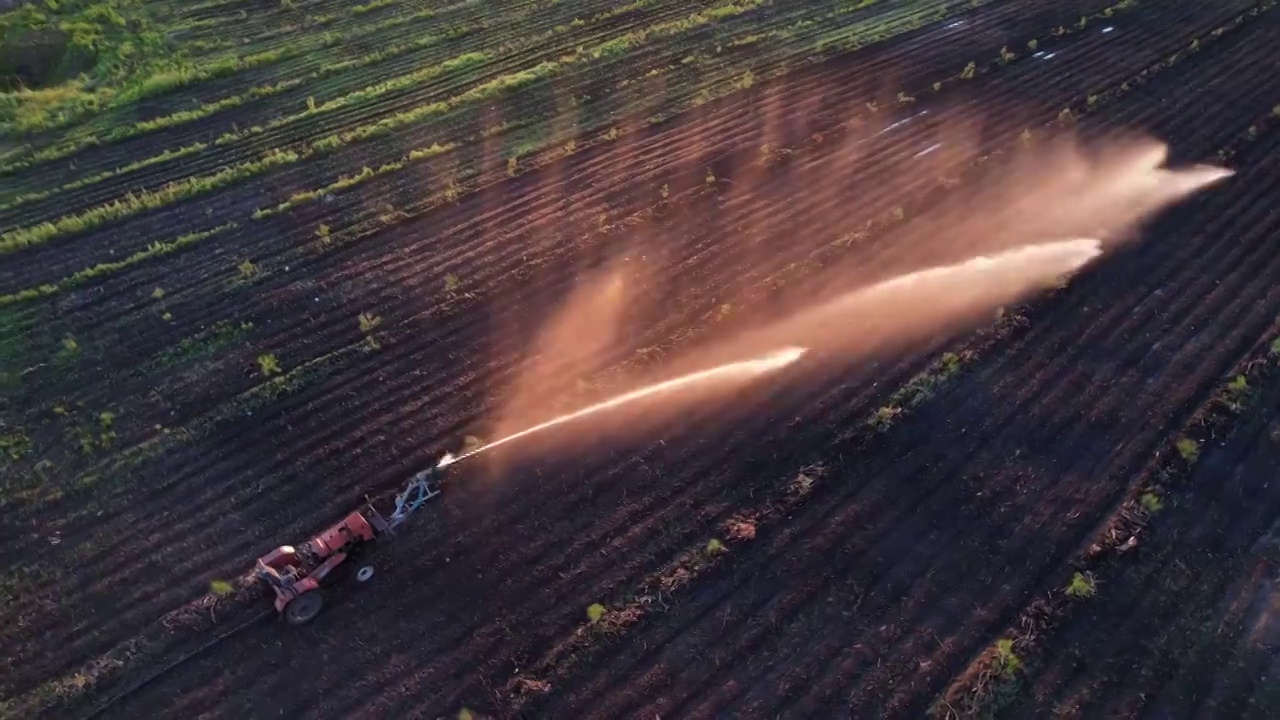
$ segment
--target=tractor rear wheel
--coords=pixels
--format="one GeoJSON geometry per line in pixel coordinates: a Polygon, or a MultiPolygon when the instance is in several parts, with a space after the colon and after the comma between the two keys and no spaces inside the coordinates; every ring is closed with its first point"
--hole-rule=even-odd
{"type": "Polygon", "coordinates": [[[300,595],[287,604],[284,611],[285,620],[292,625],[302,625],[314,619],[319,613],[323,607],[324,603],[323,597],[317,589],[300,595]]]}

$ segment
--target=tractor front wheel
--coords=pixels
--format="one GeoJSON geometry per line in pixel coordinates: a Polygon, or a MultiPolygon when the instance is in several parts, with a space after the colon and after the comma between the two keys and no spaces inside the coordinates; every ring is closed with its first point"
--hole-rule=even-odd
{"type": "Polygon", "coordinates": [[[323,607],[324,603],[323,597],[317,589],[300,595],[287,604],[284,611],[285,620],[292,625],[301,625],[309,622],[317,616],[323,607]]]}

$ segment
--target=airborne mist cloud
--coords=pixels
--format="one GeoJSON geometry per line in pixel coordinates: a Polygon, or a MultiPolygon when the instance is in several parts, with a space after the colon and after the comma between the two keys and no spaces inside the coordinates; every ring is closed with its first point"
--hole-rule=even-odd
{"type": "MultiPolygon", "coordinates": [[[[981,181],[952,193],[951,198],[889,233],[872,247],[859,249],[854,258],[806,280],[806,293],[772,309],[772,320],[690,351],[666,365],[660,374],[633,379],[622,392],[790,348],[812,350],[829,361],[856,362],[909,349],[914,344],[970,329],[998,308],[1052,287],[1117,244],[1133,238],[1142,221],[1231,173],[1218,168],[1198,167],[1175,170],[1164,167],[1168,147],[1150,139],[1104,141],[1086,151],[1079,144],[1065,140],[1019,154],[1018,159],[990,171],[981,181]]],[[[540,414],[532,398],[547,384],[595,367],[604,348],[617,340],[616,317],[636,297],[626,294],[623,276],[607,272],[584,283],[548,326],[539,345],[546,360],[521,377],[512,401],[503,408],[495,439],[543,423],[566,425],[540,414]]],[[[626,423],[611,422],[592,412],[593,422],[573,422],[575,435],[638,430],[642,420],[672,415],[688,405],[688,393],[663,393],[660,403],[646,403],[645,419],[629,413],[626,423]]]]}

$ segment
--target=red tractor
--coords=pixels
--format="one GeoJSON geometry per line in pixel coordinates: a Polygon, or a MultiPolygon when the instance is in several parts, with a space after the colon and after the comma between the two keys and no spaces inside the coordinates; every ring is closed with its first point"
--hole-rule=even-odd
{"type": "MultiPolygon", "coordinates": [[[[405,521],[412,512],[440,493],[436,485],[439,480],[439,468],[432,468],[415,475],[401,494],[396,497],[395,511],[387,521],[371,504],[362,511],[353,511],[340,522],[318,534],[300,547],[280,546],[257,560],[255,568],[257,576],[275,592],[275,609],[292,625],[301,625],[315,618],[324,606],[321,583],[356,550],[379,537],[393,535],[395,528],[405,521]]],[[[356,581],[365,582],[372,577],[373,568],[365,565],[356,572],[356,581]]]]}
{"type": "MultiPolygon", "coordinates": [[[[375,531],[372,523],[358,510],[350,514],[339,523],[322,532],[300,547],[281,546],[260,558],[256,564],[256,572],[275,592],[275,607],[291,625],[299,625],[310,621],[321,611],[324,602],[320,587],[326,576],[346,560],[357,547],[374,539],[375,531]]],[[[363,581],[372,575],[372,568],[367,566],[357,572],[357,580],[363,581]]]]}

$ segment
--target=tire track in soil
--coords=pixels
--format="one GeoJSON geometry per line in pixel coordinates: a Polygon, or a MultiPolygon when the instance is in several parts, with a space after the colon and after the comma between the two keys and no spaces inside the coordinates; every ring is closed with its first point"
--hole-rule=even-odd
{"type": "MultiPolygon", "coordinates": [[[[1280,499],[1280,490],[1266,480],[1277,463],[1276,444],[1266,438],[1280,424],[1261,422],[1255,410],[1252,430],[1245,428],[1232,434],[1223,447],[1205,451],[1187,493],[1157,517],[1154,528],[1121,576],[1111,579],[1078,615],[1051,638],[1047,646],[1057,648],[1046,667],[1032,674],[1034,693],[1002,716],[1043,717],[1057,709],[1066,717],[1089,717],[1100,712],[1109,717],[1144,717],[1154,712],[1189,714],[1210,684],[1239,671],[1226,661],[1245,630],[1245,617],[1264,577],[1274,573],[1277,560],[1268,540],[1280,499]]],[[[1276,396],[1273,386],[1264,405],[1270,413],[1276,396]]],[[[1247,693],[1228,698],[1228,702],[1246,698],[1247,693]]]]}
{"type": "Polygon", "coordinates": [[[1260,578],[1250,578],[1257,583],[1249,598],[1252,602],[1244,621],[1248,625],[1237,644],[1223,660],[1238,671],[1234,673],[1222,673],[1209,694],[1196,709],[1203,715],[1214,709],[1229,717],[1238,717],[1251,720],[1275,716],[1280,709],[1280,687],[1277,683],[1273,667],[1280,652],[1276,651],[1280,643],[1280,593],[1276,593],[1280,575],[1275,571],[1277,539],[1280,534],[1280,527],[1273,525],[1269,536],[1260,542],[1265,543],[1270,574],[1260,578]]]}
{"type": "MultiPolygon", "coordinates": [[[[1029,337],[1027,342],[1033,342],[1029,340],[1031,339],[1029,337]]],[[[759,685],[756,685],[756,687],[759,687],[759,685]]]]}

